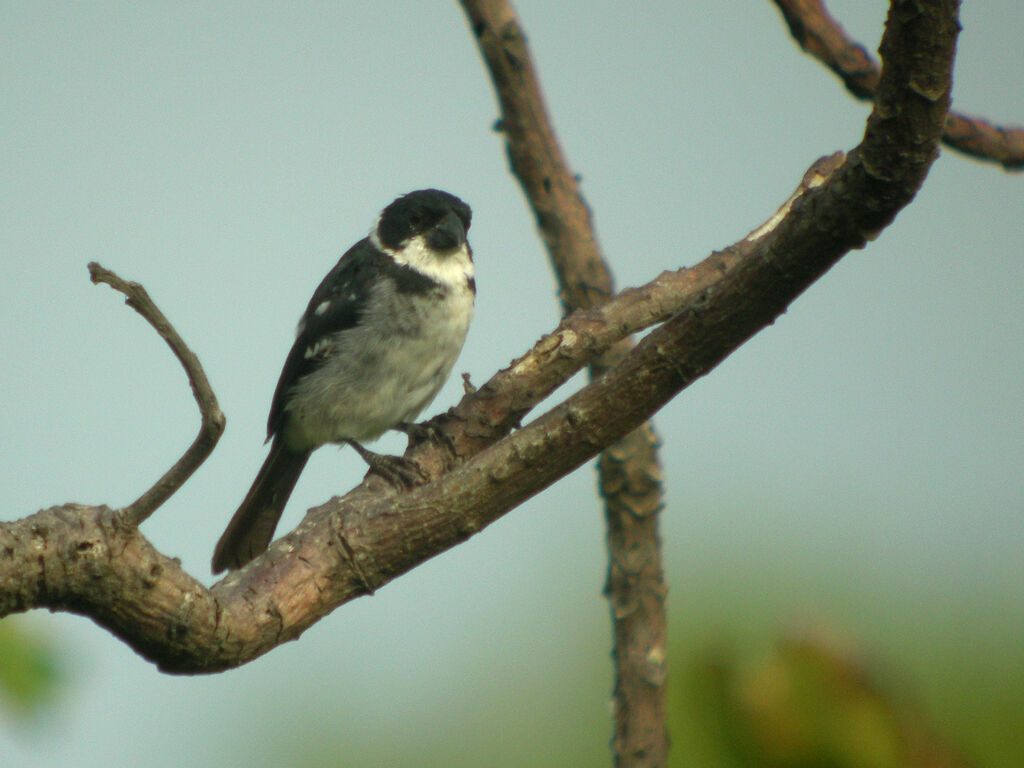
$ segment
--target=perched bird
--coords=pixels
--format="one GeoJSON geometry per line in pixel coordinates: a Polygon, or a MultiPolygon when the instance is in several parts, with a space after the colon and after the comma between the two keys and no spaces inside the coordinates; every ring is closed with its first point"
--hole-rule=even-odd
{"type": "Polygon", "coordinates": [[[348,443],[377,471],[393,480],[408,479],[410,466],[403,459],[373,453],[359,445],[393,428],[414,432],[413,419],[430,403],[445,382],[462,347],[472,315],[475,294],[474,267],[467,237],[472,211],[461,199],[440,190],[426,189],[400,196],[382,211],[369,236],[352,246],[318,286],[299,322],[296,339],[286,359],[273,399],[268,420],[269,455],[216,547],[212,561],[213,573],[242,566],[267,548],[288,499],[312,451],[327,443],[348,443]]]}

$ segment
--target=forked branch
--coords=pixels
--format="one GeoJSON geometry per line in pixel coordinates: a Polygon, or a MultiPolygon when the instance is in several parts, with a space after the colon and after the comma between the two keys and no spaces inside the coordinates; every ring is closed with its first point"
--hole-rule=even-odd
{"type": "MultiPolygon", "coordinates": [[[[880,68],[863,46],[850,39],[842,28],[828,13],[822,0],[773,0],[783,15],[793,37],[803,50],[821,61],[841,79],[851,94],[860,99],[870,101],[875,98],[880,76],[880,68]]],[[[1024,127],[1001,127],[982,119],[950,111],[945,122],[943,138],[945,144],[975,159],[998,163],[1008,170],[1024,170],[1024,127]]]]}

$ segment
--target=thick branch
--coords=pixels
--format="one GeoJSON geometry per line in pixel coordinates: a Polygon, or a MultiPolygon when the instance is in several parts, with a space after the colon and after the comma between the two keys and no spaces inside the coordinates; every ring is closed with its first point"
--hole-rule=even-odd
{"type": "MultiPolygon", "coordinates": [[[[936,154],[948,102],[957,5],[951,0],[895,1],[882,47],[885,64],[876,103],[862,142],[824,183],[793,200],[782,218],[699,265],[671,320],[650,332],[618,366],[530,424],[499,441],[497,424],[509,429],[516,418],[504,406],[527,403],[540,366],[560,367],[562,347],[571,356],[599,335],[599,322],[585,340],[569,332],[545,338],[529,356],[465,399],[445,419],[457,453],[468,461],[408,493],[376,492],[370,480],[346,496],[310,510],[297,529],[273,544],[266,554],[207,590],[185,573],[177,562],[156,552],[134,527],[123,526],[109,509],[66,505],[0,527],[0,616],[35,606],[86,613],[166,670],[185,673],[209,672],[241,664],[296,636],[335,607],[381,585],[466,538],[630,432],[689,383],[705,373],[775,317],[844,254],[884,227],[914,195],[936,154]]],[[[570,322],[595,323],[596,308],[570,322]]],[[[627,294],[622,305],[636,311],[635,294],[627,294]]],[[[661,308],[647,306],[648,317],[658,315],[661,308]]]]}
{"type": "MultiPolygon", "coordinates": [[[[875,98],[880,72],[878,65],[861,45],[849,39],[843,29],[825,10],[822,0],[773,0],[782,14],[794,38],[803,50],[817,58],[840,78],[851,93],[859,99],[871,101],[875,98]]],[[[946,119],[943,142],[953,148],[977,159],[999,163],[1007,170],[1024,170],[1024,129],[1000,127],[981,119],[951,112],[946,119]]]]}
{"type": "MultiPolygon", "coordinates": [[[[667,678],[665,593],[658,522],[663,497],[655,434],[652,425],[646,424],[601,454],[598,464],[598,483],[605,505],[609,559],[606,593],[612,608],[615,683],[613,715],[615,764],[621,766],[663,765],[667,759],[668,741],[665,725],[665,682],[667,678]]],[[[501,111],[500,124],[511,166],[533,212],[554,269],[564,310],[568,312],[593,306],[613,293],[613,278],[598,245],[591,215],[559,146],[544,100],[524,32],[507,0],[461,0],[494,85],[501,111]]],[[[592,379],[622,360],[633,346],[627,337],[590,363],[592,379]]]]}
{"type": "Polygon", "coordinates": [[[166,342],[185,370],[194,397],[200,410],[201,422],[199,433],[191,445],[177,462],[147,491],[131,504],[119,511],[120,519],[125,525],[137,526],[147,518],[180,488],[211,453],[225,428],[225,419],[200,362],[140,284],[126,281],[93,261],[88,265],[91,281],[96,284],[105,283],[126,296],[126,303],[140,314],[166,342]]]}

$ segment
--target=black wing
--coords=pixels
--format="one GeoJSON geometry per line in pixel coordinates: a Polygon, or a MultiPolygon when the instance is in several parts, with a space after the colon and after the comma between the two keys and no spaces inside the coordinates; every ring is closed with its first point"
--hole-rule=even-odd
{"type": "Polygon", "coordinates": [[[388,255],[379,250],[366,238],[349,249],[318,286],[301,319],[296,340],[287,357],[275,392],[268,421],[268,439],[282,428],[286,403],[290,393],[298,381],[322,365],[330,346],[327,342],[335,334],[355,326],[360,320],[376,282],[388,279],[397,293],[424,293],[437,287],[432,279],[406,266],[400,266],[388,255]]]}
{"type": "Polygon", "coordinates": [[[317,287],[300,321],[296,339],[286,359],[274,395],[268,421],[268,439],[283,427],[284,408],[291,390],[300,379],[317,369],[324,362],[323,349],[324,341],[334,334],[355,326],[359,320],[369,296],[374,275],[379,273],[381,260],[391,261],[373,246],[368,239],[364,239],[348,250],[317,287]]]}

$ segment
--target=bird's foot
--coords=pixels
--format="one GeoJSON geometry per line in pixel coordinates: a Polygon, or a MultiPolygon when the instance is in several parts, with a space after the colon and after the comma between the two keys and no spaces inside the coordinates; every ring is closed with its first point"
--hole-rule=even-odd
{"type": "Polygon", "coordinates": [[[380,454],[368,450],[358,443],[352,440],[345,440],[359,454],[368,465],[371,471],[384,479],[397,488],[411,488],[430,479],[416,463],[402,457],[380,454]]]}

